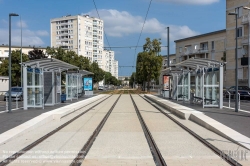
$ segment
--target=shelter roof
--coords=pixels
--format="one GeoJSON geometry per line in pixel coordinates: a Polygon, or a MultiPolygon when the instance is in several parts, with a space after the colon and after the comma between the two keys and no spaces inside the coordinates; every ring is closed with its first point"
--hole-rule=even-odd
{"type": "Polygon", "coordinates": [[[78,67],[62,61],[54,58],[44,58],[42,59],[37,59],[25,62],[22,63],[22,65],[28,66],[32,68],[43,68],[44,71],[63,71],[71,69],[79,69],[78,67]]]}
{"type": "Polygon", "coordinates": [[[184,72],[189,72],[185,70],[184,71],[180,68],[177,68],[173,66],[168,68],[167,68],[161,71],[162,74],[180,74],[184,72]]]}
{"type": "Polygon", "coordinates": [[[74,71],[70,71],[72,70],[68,71],[67,72],[67,73],[76,74],[80,74],[84,76],[85,75],[93,75],[95,74],[89,71],[84,70],[74,71]]]}
{"type": "Polygon", "coordinates": [[[224,62],[213,60],[206,59],[202,58],[191,58],[189,59],[188,59],[179,63],[175,64],[176,67],[187,67],[193,69],[206,68],[219,67],[219,66],[224,64],[224,62]]]}

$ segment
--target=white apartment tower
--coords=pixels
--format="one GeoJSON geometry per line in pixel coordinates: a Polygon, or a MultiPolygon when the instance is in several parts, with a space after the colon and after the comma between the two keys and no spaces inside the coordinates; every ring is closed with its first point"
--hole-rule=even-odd
{"type": "Polygon", "coordinates": [[[104,70],[111,73],[112,75],[113,76],[117,78],[118,80],[118,61],[115,60],[115,55],[114,51],[108,50],[104,50],[103,53],[104,60],[103,63],[105,67],[104,70]]]}
{"type": "Polygon", "coordinates": [[[54,18],[50,20],[51,30],[51,47],[62,47],[63,49],[75,51],[79,55],[86,57],[92,62],[97,62],[100,68],[104,69],[103,59],[102,54],[103,56],[103,43],[104,45],[103,38],[103,20],[97,19],[99,18],[90,17],[87,15],[78,15],[74,16],[68,15],[58,18],[54,18]]]}

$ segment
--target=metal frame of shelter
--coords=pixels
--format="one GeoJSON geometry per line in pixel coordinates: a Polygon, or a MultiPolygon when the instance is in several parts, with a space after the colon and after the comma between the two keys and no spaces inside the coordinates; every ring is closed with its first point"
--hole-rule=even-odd
{"type": "MultiPolygon", "coordinates": [[[[76,69],[75,73],[66,73],[69,75],[77,75],[77,92],[79,91],[78,87],[82,87],[82,83],[80,78],[82,78],[82,74],[79,74],[78,67],[59,60],[52,58],[45,58],[43,59],[38,59],[25,62],[22,63],[23,77],[23,107],[25,111],[30,107],[37,107],[44,108],[45,105],[50,106],[48,105],[53,105],[61,103],[61,80],[62,72],[71,70],[76,69]]],[[[92,72],[85,72],[89,74],[92,72]]],[[[66,90],[68,85],[66,84],[66,90]]],[[[78,94],[77,97],[78,100],[78,94]]]]}
{"type": "Polygon", "coordinates": [[[187,100],[198,101],[202,102],[202,107],[216,107],[223,108],[223,70],[224,62],[206,59],[196,58],[193,58],[186,60],[176,64],[166,69],[162,70],[161,74],[166,74],[172,76],[171,81],[172,79],[172,83],[171,94],[172,98],[177,100],[187,100]],[[194,96],[191,96],[191,81],[191,76],[195,76],[195,81],[194,96]]]}

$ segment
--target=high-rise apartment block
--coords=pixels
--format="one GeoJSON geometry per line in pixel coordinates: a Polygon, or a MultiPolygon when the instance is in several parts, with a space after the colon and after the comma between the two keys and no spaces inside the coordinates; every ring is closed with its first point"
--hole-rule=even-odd
{"type": "Polygon", "coordinates": [[[206,58],[208,59],[227,62],[224,67],[224,80],[223,84],[225,88],[226,87],[235,86],[236,66],[236,57],[238,61],[238,69],[237,67],[238,74],[237,78],[240,86],[250,86],[250,48],[250,9],[249,11],[250,4],[250,0],[226,0],[226,29],[221,30],[195,36],[183,39],[176,40],[176,61],[177,63],[193,57],[198,58],[206,58]],[[237,50],[236,47],[236,38],[237,40],[237,50]],[[237,30],[236,27],[236,21],[237,23],[237,30]],[[236,50],[237,52],[237,58],[236,55],[236,50]]]}
{"type": "MultiPolygon", "coordinates": [[[[88,58],[92,62],[97,62],[100,68],[104,70],[109,72],[114,70],[113,65],[110,65],[110,63],[114,63],[114,51],[110,51],[113,57],[107,61],[111,61],[107,67],[106,60],[107,62],[106,56],[106,52],[103,48],[104,44],[104,34],[103,27],[104,29],[104,24],[103,20],[97,18],[91,17],[88,15],[78,15],[74,16],[68,15],[63,17],[51,19],[50,23],[51,25],[51,47],[60,47],[66,50],[71,50],[76,52],[79,56],[83,56],[88,58]]],[[[116,72],[111,72],[112,76],[113,74],[116,72]]]]}

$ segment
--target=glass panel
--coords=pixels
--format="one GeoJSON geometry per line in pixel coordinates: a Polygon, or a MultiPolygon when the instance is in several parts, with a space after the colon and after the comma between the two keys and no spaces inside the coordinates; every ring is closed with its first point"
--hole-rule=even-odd
{"type": "Polygon", "coordinates": [[[32,77],[33,73],[29,72],[27,72],[27,86],[31,86],[32,84],[32,77]]]}
{"type": "Polygon", "coordinates": [[[37,86],[41,85],[41,75],[36,73],[35,76],[35,84],[36,86],[39,85],[37,86]]]}
{"type": "Polygon", "coordinates": [[[205,104],[208,105],[217,105],[219,102],[219,87],[205,87],[205,92],[204,92],[206,97],[205,100],[205,104]]]}
{"type": "Polygon", "coordinates": [[[30,106],[34,106],[35,102],[34,94],[35,94],[33,90],[33,88],[27,88],[27,105],[30,106]]]}
{"type": "Polygon", "coordinates": [[[38,87],[36,88],[35,89],[35,95],[34,93],[35,101],[35,105],[38,106],[42,106],[42,87],[38,87]]]}

